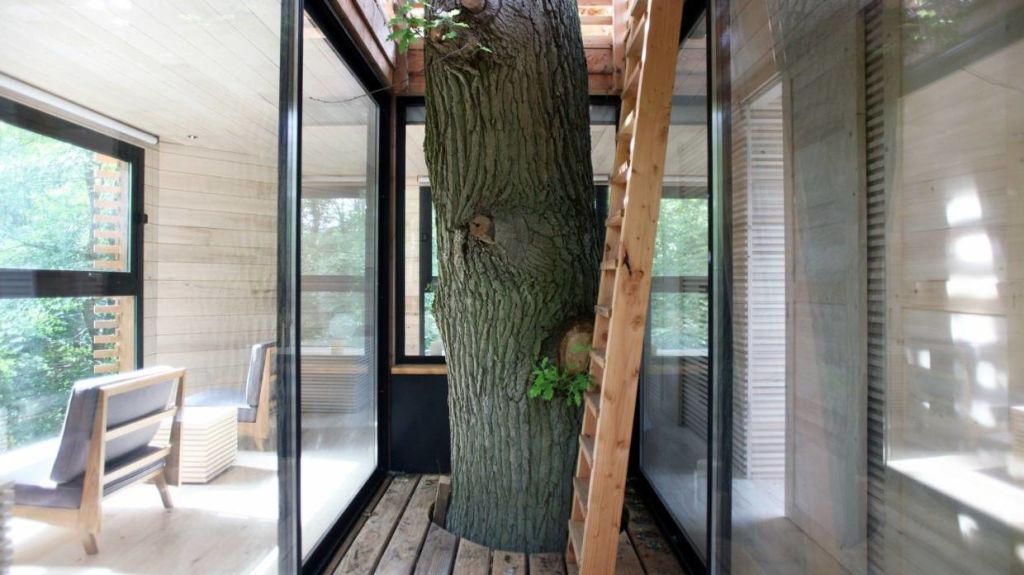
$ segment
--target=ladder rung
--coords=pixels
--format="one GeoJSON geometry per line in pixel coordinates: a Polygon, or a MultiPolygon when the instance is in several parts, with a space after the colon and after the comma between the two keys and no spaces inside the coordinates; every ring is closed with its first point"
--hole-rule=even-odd
{"type": "Polygon", "coordinates": [[[613,175],[611,181],[615,184],[624,184],[627,182],[630,166],[628,159],[620,165],[613,175]]]}
{"type": "Polygon", "coordinates": [[[601,367],[604,368],[605,366],[605,348],[592,348],[590,355],[592,360],[601,367]]]}
{"type": "Polygon", "coordinates": [[[570,541],[575,552],[577,564],[581,563],[582,555],[582,548],[584,533],[584,521],[579,521],[569,520],[569,527],[570,541]]]}
{"type": "Polygon", "coordinates": [[[618,261],[613,258],[611,259],[603,260],[600,265],[601,270],[606,271],[615,271],[618,266],[618,261]]]}
{"type": "Polygon", "coordinates": [[[593,412],[595,417],[599,416],[600,408],[600,393],[595,391],[584,393],[584,398],[587,405],[593,412]]]}
{"type": "Polygon", "coordinates": [[[604,14],[581,14],[580,17],[582,26],[609,26],[613,25],[612,15],[604,14]]]}
{"type": "Polygon", "coordinates": [[[585,435],[581,435],[579,440],[581,449],[588,463],[592,466],[593,464],[594,441],[592,437],[585,435]]]}
{"type": "Polygon", "coordinates": [[[646,8],[647,0],[634,0],[628,10],[630,18],[636,19],[644,12],[646,8]]]}
{"type": "Polygon", "coordinates": [[[594,308],[596,314],[606,318],[610,318],[611,314],[611,306],[607,305],[595,305],[594,308]]]}
{"type": "Polygon", "coordinates": [[[641,65],[634,66],[631,74],[626,79],[621,98],[624,99],[633,99],[637,94],[641,65]]]}
{"type": "Polygon", "coordinates": [[[636,114],[635,108],[626,116],[625,116],[622,122],[617,135],[620,141],[628,140],[633,134],[635,124],[636,114]]]}
{"type": "Polygon", "coordinates": [[[623,221],[624,215],[623,210],[620,209],[615,213],[609,216],[606,220],[606,227],[621,227],[623,221]]]}
{"type": "Polygon", "coordinates": [[[580,503],[583,509],[584,515],[586,514],[589,495],[589,479],[585,478],[573,477],[573,484],[580,503]]]}
{"type": "Polygon", "coordinates": [[[629,36],[626,42],[625,54],[626,58],[638,58],[642,51],[641,48],[645,34],[645,27],[643,21],[635,21],[631,27],[629,36]]]}

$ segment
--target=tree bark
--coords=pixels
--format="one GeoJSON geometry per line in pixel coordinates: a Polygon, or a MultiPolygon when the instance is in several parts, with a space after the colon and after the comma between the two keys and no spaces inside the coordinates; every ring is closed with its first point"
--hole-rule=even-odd
{"type": "Polygon", "coordinates": [[[426,47],[426,155],[437,219],[439,278],[434,309],[447,354],[452,458],[452,495],[447,526],[453,533],[493,548],[534,552],[564,550],[571,499],[571,478],[576,462],[580,409],[567,406],[565,399],[548,402],[527,399],[532,364],[544,354],[555,360],[562,332],[579,319],[593,316],[601,239],[595,213],[589,133],[587,70],[576,3],[570,0],[488,0],[479,13],[462,12],[470,29],[454,41],[430,41],[426,47]]]}

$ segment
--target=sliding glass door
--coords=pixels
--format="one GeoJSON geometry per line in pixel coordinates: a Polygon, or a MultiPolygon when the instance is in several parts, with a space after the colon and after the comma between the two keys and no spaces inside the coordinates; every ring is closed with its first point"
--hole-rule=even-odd
{"type": "Polygon", "coordinates": [[[350,505],[378,467],[377,332],[378,208],[378,105],[319,26],[307,14],[304,27],[302,103],[302,161],[300,195],[300,387],[299,403],[301,444],[300,493],[301,502],[302,554],[307,556],[350,505]]]}

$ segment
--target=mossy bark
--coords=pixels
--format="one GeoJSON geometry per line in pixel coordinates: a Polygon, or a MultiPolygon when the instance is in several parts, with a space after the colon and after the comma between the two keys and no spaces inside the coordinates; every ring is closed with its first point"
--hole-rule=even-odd
{"type": "Polygon", "coordinates": [[[534,552],[564,550],[581,410],[562,401],[548,402],[527,399],[531,367],[542,353],[554,355],[562,332],[577,318],[591,316],[596,293],[601,236],[595,213],[590,150],[587,73],[576,3],[569,0],[489,0],[481,12],[465,16],[470,29],[454,41],[426,43],[426,154],[437,220],[439,271],[435,311],[447,353],[452,457],[452,496],[447,527],[456,534],[494,548],[534,552]],[[478,42],[492,51],[477,50],[478,42]]]}

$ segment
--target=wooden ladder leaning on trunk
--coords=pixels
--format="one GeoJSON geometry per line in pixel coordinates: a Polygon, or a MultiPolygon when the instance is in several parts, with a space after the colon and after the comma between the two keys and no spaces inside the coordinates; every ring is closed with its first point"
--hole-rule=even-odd
{"type": "Polygon", "coordinates": [[[621,97],[621,111],[605,241],[590,366],[596,386],[587,394],[581,432],[566,562],[577,566],[583,575],[614,573],[645,326],[672,100],[683,0],[633,0],[628,10],[628,29],[625,42],[625,80],[621,97]]]}

